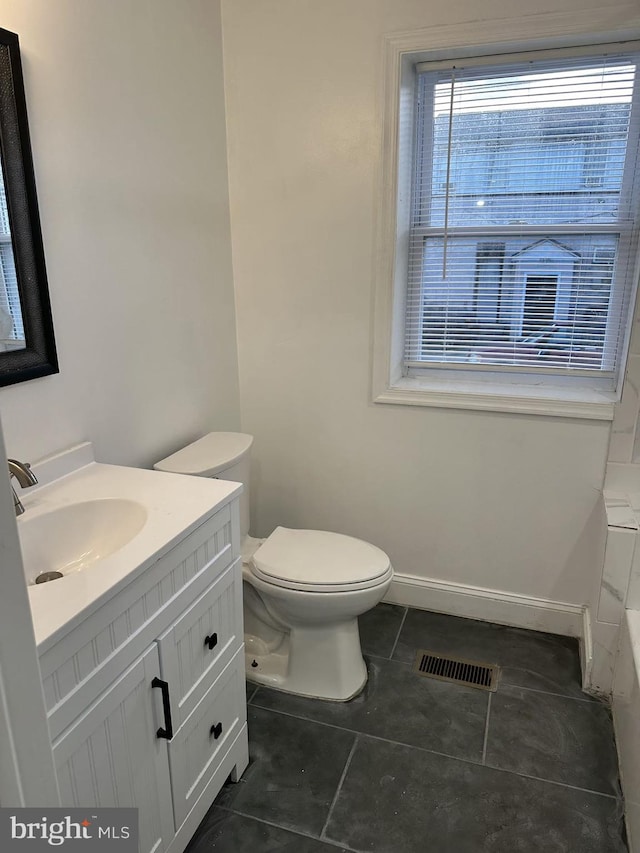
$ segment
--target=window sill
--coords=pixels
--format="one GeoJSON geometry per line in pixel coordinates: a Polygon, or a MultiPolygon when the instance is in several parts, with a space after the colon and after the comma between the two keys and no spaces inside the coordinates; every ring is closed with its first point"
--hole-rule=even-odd
{"type": "Polygon", "coordinates": [[[398,380],[373,398],[375,403],[447,408],[601,420],[613,420],[616,395],[612,392],[551,386],[513,384],[509,386],[502,382],[473,382],[457,379],[424,379],[411,377],[398,380]]]}

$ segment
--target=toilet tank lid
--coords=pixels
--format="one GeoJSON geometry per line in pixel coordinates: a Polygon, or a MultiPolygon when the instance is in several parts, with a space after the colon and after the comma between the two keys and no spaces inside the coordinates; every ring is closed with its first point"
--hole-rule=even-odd
{"type": "Polygon", "coordinates": [[[214,476],[238,462],[249,450],[254,438],[248,434],[232,432],[211,432],[189,445],[155,464],[154,468],[160,471],[205,476],[214,476]]]}

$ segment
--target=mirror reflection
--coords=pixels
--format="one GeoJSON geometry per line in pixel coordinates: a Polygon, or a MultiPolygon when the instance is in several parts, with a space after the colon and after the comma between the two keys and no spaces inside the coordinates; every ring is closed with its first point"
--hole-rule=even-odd
{"type": "Polygon", "coordinates": [[[0,166],[0,352],[7,352],[15,350],[24,349],[26,345],[22,312],[13,252],[5,187],[4,175],[0,166]]]}

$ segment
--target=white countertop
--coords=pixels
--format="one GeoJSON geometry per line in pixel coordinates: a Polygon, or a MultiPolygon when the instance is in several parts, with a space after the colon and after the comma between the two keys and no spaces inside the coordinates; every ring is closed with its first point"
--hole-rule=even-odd
{"type": "Polygon", "coordinates": [[[221,480],[196,477],[91,462],[85,466],[42,487],[19,491],[26,512],[17,523],[68,504],[107,498],[125,498],[142,503],[147,513],[147,519],[140,532],[116,552],[101,559],[99,563],[49,583],[27,587],[38,649],[41,654],[103,603],[137,577],[186,535],[195,529],[223,505],[241,493],[242,484],[221,480]]]}

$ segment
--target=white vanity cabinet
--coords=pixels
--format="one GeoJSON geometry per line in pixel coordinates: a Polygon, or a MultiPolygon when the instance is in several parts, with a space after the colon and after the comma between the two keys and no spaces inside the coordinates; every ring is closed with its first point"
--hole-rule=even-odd
{"type": "Polygon", "coordinates": [[[132,806],[139,809],[140,853],[181,853],[230,773],[237,780],[248,763],[242,610],[242,586],[237,499],[213,515],[63,637],[41,653],[40,660],[62,805],[91,807],[132,806]]]}

